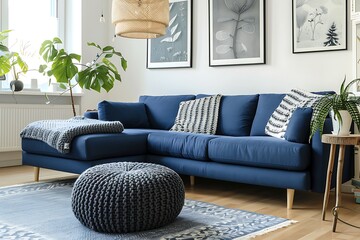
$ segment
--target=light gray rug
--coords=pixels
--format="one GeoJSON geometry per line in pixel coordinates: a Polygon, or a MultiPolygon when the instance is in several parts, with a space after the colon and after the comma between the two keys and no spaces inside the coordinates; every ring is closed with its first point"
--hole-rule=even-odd
{"type": "Polygon", "coordinates": [[[71,199],[70,199],[73,182],[68,180],[44,183],[30,184],[10,187],[0,188],[0,239],[9,239],[46,240],[55,239],[78,240],[89,240],[94,239],[98,240],[117,239],[131,240],[148,239],[202,239],[220,240],[241,239],[246,239],[266,233],[289,225],[295,222],[287,219],[235,209],[231,209],[225,208],[211,204],[190,200],[186,200],[185,205],[181,213],[175,222],[165,227],[150,231],[128,234],[104,234],[95,232],[83,226],[74,216],[71,209],[71,199]]]}

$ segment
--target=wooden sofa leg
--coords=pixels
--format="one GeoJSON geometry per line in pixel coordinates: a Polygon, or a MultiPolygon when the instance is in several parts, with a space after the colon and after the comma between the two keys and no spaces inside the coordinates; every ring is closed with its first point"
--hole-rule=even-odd
{"type": "Polygon", "coordinates": [[[38,167],[34,167],[34,181],[38,182],[39,180],[40,168],[38,167]]]}
{"type": "Polygon", "coordinates": [[[293,208],[293,204],[295,191],[294,189],[287,189],[287,209],[291,209],[293,208]]]}
{"type": "Polygon", "coordinates": [[[191,187],[194,187],[195,183],[195,177],[194,176],[190,176],[190,183],[191,187]]]}

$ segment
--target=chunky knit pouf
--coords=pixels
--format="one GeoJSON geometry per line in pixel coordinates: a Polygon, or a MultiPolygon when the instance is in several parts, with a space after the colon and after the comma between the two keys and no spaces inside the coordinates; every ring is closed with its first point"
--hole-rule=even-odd
{"type": "Polygon", "coordinates": [[[180,212],[184,204],[184,198],[185,192],[182,180],[177,173],[166,167],[148,163],[134,163],[123,162],[100,165],[90,168],[80,175],[74,185],[72,193],[72,209],[77,219],[83,224],[89,228],[99,232],[114,233],[124,233],[148,230],[160,227],[173,222],[180,212]]]}

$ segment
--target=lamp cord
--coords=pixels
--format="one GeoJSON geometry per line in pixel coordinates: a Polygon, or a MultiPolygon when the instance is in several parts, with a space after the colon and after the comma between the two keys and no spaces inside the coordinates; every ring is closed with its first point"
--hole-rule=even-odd
{"type": "Polygon", "coordinates": [[[343,220],[338,217],[338,209],[344,209],[355,212],[360,213],[360,212],[352,209],[340,206],[336,206],[332,209],[332,213],[337,219],[337,220],[347,225],[355,228],[360,229],[360,226],[357,226],[349,223],[343,220]]]}

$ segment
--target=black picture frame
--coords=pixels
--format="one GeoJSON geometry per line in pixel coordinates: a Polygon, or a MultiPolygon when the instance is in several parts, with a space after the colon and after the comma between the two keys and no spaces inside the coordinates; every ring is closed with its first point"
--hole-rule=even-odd
{"type": "Polygon", "coordinates": [[[348,1],[334,1],[328,0],[326,3],[317,5],[314,0],[310,0],[306,2],[297,0],[292,0],[292,51],[294,54],[301,53],[309,53],[329,51],[339,51],[348,49],[347,37],[348,17],[348,1]]]}
{"type": "Polygon", "coordinates": [[[147,63],[146,65],[147,69],[185,68],[192,68],[192,36],[193,0],[170,0],[170,18],[168,30],[166,35],[162,37],[154,39],[147,39],[147,63]]]}
{"type": "Polygon", "coordinates": [[[229,4],[225,1],[212,0],[208,0],[209,32],[209,67],[243,65],[266,64],[266,23],[265,19],[266,15],[265,6],[265,0],[256,0],[244,1],[243,5],[233,4],[229,4]]]}

